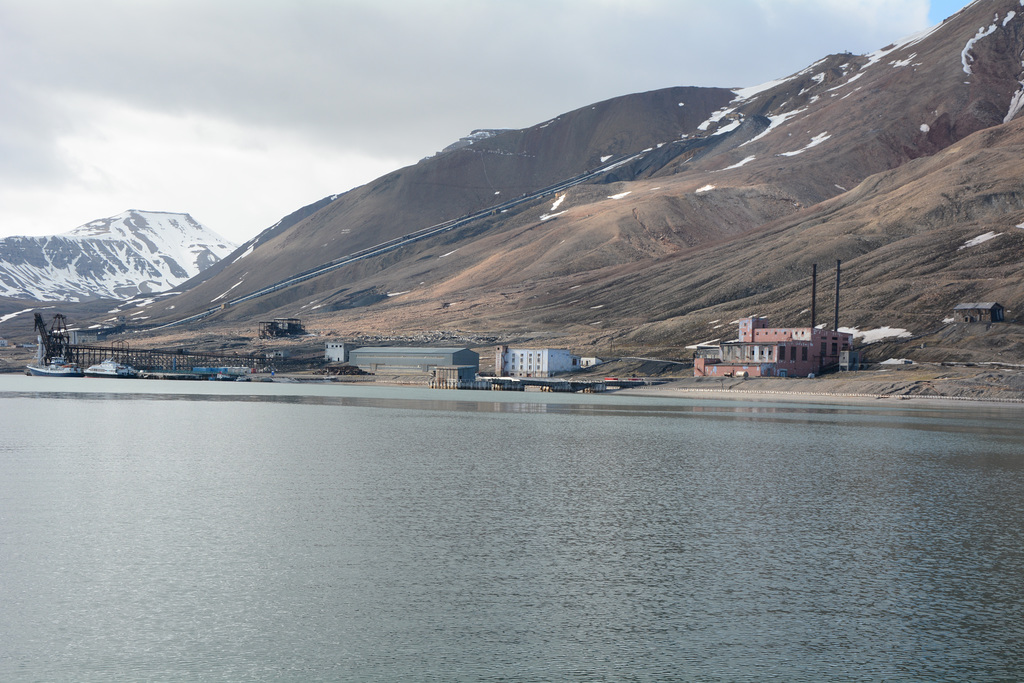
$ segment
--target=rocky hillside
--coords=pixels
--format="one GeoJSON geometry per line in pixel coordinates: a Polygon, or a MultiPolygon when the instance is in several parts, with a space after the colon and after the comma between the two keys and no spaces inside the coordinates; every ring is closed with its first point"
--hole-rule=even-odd
{"type": "Polygon", "coordinates": [[[44,237],[12,237],[0,239],[0,296],[41,301],[78,301],[97,298],[128,299],[143,294],[167,291],[199,274],[233,251],[236,247],[185,214],[129,210],[112,217],[93,221],[64,234],[44,237]]]}
{"type": "MultiPolygon", "coordinates": [[[[861,341],[914,340],[941,332],[952,306],[961,301],[1000,301],[1013,320],[1023,305],[1024,181],[1018,169],[1024,142],[1020,111],[1024,103],[1024,8],[1019,0],[979,0],[933,29],[864,55],[832,54],[796,73],[753,88],[677,88],[631,95],[580,108],[523,130],[488,131],[421,162],[299,211],[245,245],[190,291],[145,309],[151,320],[166,323],[208,310],[200,324],[240,329],[270,315],[303,317],[311,328],[345,334],[456,330],[512,338],[555,339],[589,349],[677,349],[697,342],[734,336],[733,320],[742,315],[769,315],[782,326],[809,323],[811,265],[819,264],[819,322],[831,321],[830,277],[839,258],[843,262],[842,325],[856,330],[861,341]],[[471,214],[474,218],[420,240],[401,240],[412,232],[471,214]],[[346,264],[294,282],[288,277],[344,260],[346,264]],[[361,250],[371,250],[366,259],[345,260],[361,250]],[[243,298],[271,287],[266,297],[243,298]]],[[[991,347],[1012,356],[1015,342],[1004,340],[991,347]]],[[[942,343],[968,345],[967,337],[946,334],[942,343]]]]}

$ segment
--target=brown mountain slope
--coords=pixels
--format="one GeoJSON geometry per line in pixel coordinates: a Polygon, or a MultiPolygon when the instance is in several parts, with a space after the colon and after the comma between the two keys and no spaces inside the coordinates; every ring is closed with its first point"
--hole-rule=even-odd
{"type": "Polygon", "coordinates": [[[770,315],[784,324],[807,324],[811,263],[818,263],[822,273],[819,322],[831,321],[832,295],[829,282],[836,258],[843,261],[841,324],[861,329],[885,326],[904,327],[918,335],[940,327],[954,305],[964,301],[1001,301],[1015,318],[1024,305],[1024,228],[1024,179],[1018,170],[1024,149],[1024,121],[1018,120],[971,136],[938,154],[871,177],[845,194],[712,249],[696,251],[608,281],[610,290],[644,286],[651,300],[675,302],[662,312],[644,312],[642,303],[628,310],[637,318],[660,319],[632,333],[637,339],[686,338],[696,340],[709,332],[700,328],[700,320],[756,314],[770,315]],[[990,232],[997,236],[975,244],[971,241],[990,232]]]}
{"type": "MultiPolygon", "coordinates": [[[[1013,311],[1020,307],[1021,199],[1021,122],[1014,120],[1023,87],[1024,15],[1017,0],[984,0],[930,31],[865,56],[833,55],[780,82],[740,91],[676,88],[609,100],[521,131],[510,131],[434,157],[347,193],[283,230],[265,235],[248,255],[225,266],[220,274],[166,304],[154,304],[145,313],[165,322],[213,306],[351,252],[522,194],[631,154],[633,158],[584,183],[527,201],[453,230],[347,266],[252,301],[229,306],[206,319],[231,326],[270,315],[302,316],[320,328],[340,333],[453,329],[520,337],[556,335],[581,343],[671,347],[731,334],[726,323],[742,314],[771,314],[784,324],[804,323],[812,262],[827,280],[837,258],[844,262],[843,324],[863,329],[891,325],[919,334],[940,327],[951,306],[962,300],[998,300],[1013,311]],[[972,247],[958,248],[990,231],[1003,234],[972,247]]],[[[819,322],[831,320],[822,279],[819,322]]]]}
{"type": "Polygon", "coordinates": [[[236,259],[250,247],[245,244],[233,258],[228,258],[219,278],[182,296],[176,310],[200,310],[229,288],[240,282],[231,295],[240,295],[271,284],[277,280],[428,226],[483,209],[600,166],[603,158],[619,156],[675,139],[684,131],[691,130],[734,96],[729,89],[673,88],[627,96],[592,105],[522,131],[510,131],[427,159],[344,194],[284,231],[276,230],[256,238],[257,248],[242,260],[236,259]]]}
{"type": "MultiPolygon", "coordinates": [[[[735,331],[713,326],[749,314],[767,315],[783,324],[809,324],[811,263],[819,264],[819,322],[832,322],[832,277],[836,258],[843,261],[841,324],[865,330],[886,326],[905,328],[916,335],[938,330],[956,302],[997,299],[1008,308],[1013,319],[1024,304],[1024,228],[1024,181],[1017,169],[1024,150],[1024,119],[981,132],[938,154],[871,177],[841,196],[734,237],[690,248],[674,245],[625,264],[615,254],[636,250],[631,232],[620,223],[627,198],[582,204],[578,221],[567,214],[520,229],[508,225],[460,245],[429,245],[388,265],[369,262],[349,290],[339,277],[335,293],[309,284],[302,305],[317,323],[351,331],[451,329],[530,333],[556,331],[591,346],[611,337],[620,345],[671,347],[729,335],[735,331]],[[366,289],[394,295],[371,306],[327,311],[366,289]],[[966,244],[990,231],[1000,235],[971,247],[966,244]]],[[[728,211],[728,196],[707,192],[707,213],[720,215],[728,211]]],[[[242,319],[258,312],[257,301],[238,311],[242,319]]],[[[642,239],[645,248],[658,240],[642,239]]]]}

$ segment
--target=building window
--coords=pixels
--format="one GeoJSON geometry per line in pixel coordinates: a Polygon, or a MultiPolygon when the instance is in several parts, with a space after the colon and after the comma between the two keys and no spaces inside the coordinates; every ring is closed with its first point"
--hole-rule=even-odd
{"type": "Polygon", "coordinates": [[[837,342],[832,342],[831,347],[831,355],[834,356],[838,355],[838,353],[837,342]]]}
{"type": "Polygon", "coordinates": [[[778,355],[777,357],[779,361],[784,361],[785,359],[785,350],[786,350],[785,346],[781,345],[778,348],[778,355]]]}
{"type": "Polygon", "coordinates": [[[801,347],[801,360],[803,361],[807,361],[808,351],[808,347],[804,346],[805,347],[801,347]]]}
{"type": "Polygon", "coordinates": [[[791,363],[796,361],[797,351],[797,347],[793,346],[795,347],[790,347],[790,359],[791,363]]]}

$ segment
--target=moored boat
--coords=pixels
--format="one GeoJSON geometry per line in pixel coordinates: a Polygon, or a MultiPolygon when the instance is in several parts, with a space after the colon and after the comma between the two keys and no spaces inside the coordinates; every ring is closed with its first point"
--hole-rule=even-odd
{"type": "Polygon", "coordinates": [[[137,377],[138,373],[132,366],[120,363],[112,359],[107,359],[102,362],[91,366],[85,370],[84,374],[88,377],[113,378],[133,378],[137,377]]]}
{"type": "Polygon", "coordinates": [[[83,370],[77,364],[64,362],[62,359],[55,359],[48,364],[31,364],[26,366],[28,373],[34,376],[63,377],[83,377],[83,370]]]}

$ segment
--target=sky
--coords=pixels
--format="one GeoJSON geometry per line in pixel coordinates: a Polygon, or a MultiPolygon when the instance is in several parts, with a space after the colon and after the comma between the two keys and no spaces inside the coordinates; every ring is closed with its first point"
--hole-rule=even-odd
{"type": "Polygon", "coordinates": [[[240,244],[302,206],[360,185],[432,154],[476,128],[524,128],[585,105],[626,94],[674,86],[744,87],[787,76],[834,52],[866,53],[936,23],[968,4],[967,0],[623,0],[89,0],[0,0],[0,236],[57,234],[128,209],[186,213],[229,240],[240,244]]]}

